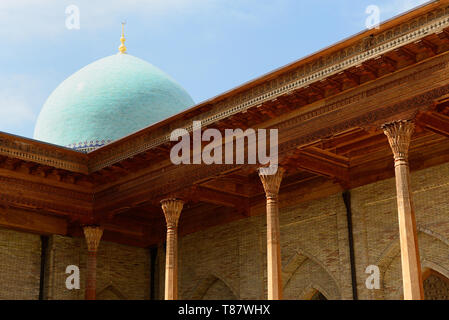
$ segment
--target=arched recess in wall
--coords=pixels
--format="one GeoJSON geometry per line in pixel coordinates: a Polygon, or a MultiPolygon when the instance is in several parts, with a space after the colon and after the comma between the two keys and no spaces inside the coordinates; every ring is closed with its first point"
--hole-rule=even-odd
{"type": "Polygon", "coordinates": [[[108,285],[97,294],[96,299],[99,300],[126,300],[126,297],[113,285],[108,285]]]}
{"type": "Polygon", "coordinates": [[[316,289],[317,285],[313,285],[305,289],[301,295],[302,300],[329,300],[326,295],[321,292],[325,291],[321,288],[317,288],[316,289]]]}
{"type": "MultiPolygon", "coordinates": [[[[418,229],[418,241],[420,252],[421,263],[423,274],[423,279],[430,274],[436,275],[437,274],[441,275],[440,279],[444,282],[444,278],[449,278],[449,262],[447,258],[449,255],[449,241],[444,237],[430,230],[420,227],[418,229]],[[429,271],[433,269],[433,273],[429,271]]],[[[381,273],[381,290],[374,290],[375,299],[385,299],[400,300],[403,298],[401,261],[400,250],[400,243],[397,237],[384,252],[376,264],[379,268],[381,273]]],[[[443,283],[437,282],[433,276],[429,281],[433,281],[434,284],[444,288],[443,283]]]]}
{"type": "Polygon", "coordinates": [[[210,275],[200,281],[194,291],[192,295],[191,299],[196,300],[236,300],[238,299],[236,294],[226,282],[220,278],[214,275],[210,275]]]}
{"type": "Polygon", "coordinates": [[[425,268],[423,272],[423,279],[424,295],[426,300],[449,300],[449,277],[433,269],[425,268]]]}
{"type": "Polygon", "coordinates": [[[319,298],[323,298],[330,300],[335,300],[340,299],[340,291],[335,278],[327,270],[325,266],[316,259],[306,253],[297,251],[290,259],[288,263],[283,270],[282,276],[283,282],[283,291],[284,299],[289,300],[307,300],[319,298]]]}

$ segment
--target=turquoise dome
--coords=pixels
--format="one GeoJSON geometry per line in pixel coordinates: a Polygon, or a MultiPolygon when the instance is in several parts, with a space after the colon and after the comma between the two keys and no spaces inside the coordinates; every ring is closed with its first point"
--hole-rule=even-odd
{"type": "Polygon", "coordinates": [[[96,61],[79,70],[64,81],[54,90],[45,103],[37,119],[34,134],[34,139],[85,151],[89,151],[141,129],[192,106],[194,102],[185,90],[165,73],[145,61],[128,54],[116,54],[96,61]]]}

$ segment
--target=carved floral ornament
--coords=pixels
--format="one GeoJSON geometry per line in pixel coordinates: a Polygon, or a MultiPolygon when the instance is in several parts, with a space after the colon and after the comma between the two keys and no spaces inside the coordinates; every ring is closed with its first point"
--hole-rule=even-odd
{"type": "Polygon", "coordinates": [[[101,238],[103,234],[103,230],[101,227],[97,226],[84,226],[83,229],[89,253],[90,252],[96,252],[98,248],[100,241],[101,238]]]}
{"type": "Polygon", "coordinates": [[[273,198],[277,197],[282,179],[285,169],[281,167],[269,167],[267,168],[261,168],[258,170],[259,176],[263,185],[267,198],[273,198]]]}
{"type": "Polygon", "coordinates": [[[161,201],[162,210],[163,210],[167,225],[168,228],[177,228],[179,220],[180,215],[184,204],[184,201],[177,199],[165,199],[161,201]]]}
{"type": "Polygon", "coordinates": [[[385,123],[382,127],[392,149],[396,163],[401,162],[407,162],[408,156],[408,152],[411,139],[414,129],[414,123],[409,120],[401,120],[386,124],[385,123]]]}

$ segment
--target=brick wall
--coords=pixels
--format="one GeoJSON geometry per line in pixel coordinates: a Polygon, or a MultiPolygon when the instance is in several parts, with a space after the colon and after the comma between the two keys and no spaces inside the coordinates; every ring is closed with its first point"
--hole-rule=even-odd
{"type": "MultiPolygon", "coordinates": [[[[180,297],[184,299],[199,298],[227,299],[233,297],[240,299],[266,299],[266,227],[265,216],[261,215],[210,229],[183,237],[179,240],[180,288],[180,297]],[[226,290],[217,290],[216,286],[227,286],[226,290]]],[[[325,198],[282,209],[280,214],[281,246],[285,299],[299,299],[309,294],[312,288],[318,289],[330,299],[352,298],[347,240],[346,211],[340,194],[325,198]]]]}
{"type": "Polygon", "coordinates": [[[40,270],[41,244],[40,236],[6,229],[0,229],[0,299],[39,299],[40,270]]]}
{"type": "MultiPolygon", "coordinates": [[[[280,208],[281,247],[285,299],[308,299],[319,290],[327,299],[352,299],[352,293],[345,205],[341,193],[325,198],[280,208]]],[[[266,226],[265,215],[259,215],[185,236],[179,239],[179,291],[181,299],[266,299],[266,226]]],[[[394,178],[351,190],[355,255],[359,299],[401,299],[402,293],[400,254],[394,178]],[[365,285],[366,277],[365,270],[368,265],[378,265],[381,272],[381,290],[368,290],[365,285]]],[[[420,251],[423,269],[432,269],[449,279],[449,163],[439,166],[412,173],[412,187],[416,210],[420,251]]],[[[99,246],[97,276],[97,297],[104,299],[148,299],[150,288],[150,263],[149,250],[130,247],[102,241],[99,246]]],[[[0,228],[0,299],[37,299],[39,294],[40,259],[41,245],[39,236],[0,228]]],[[[47,255],[44,294],[46,299],[83,299],[87,250],[84,239],[58,236],[50,236],[47,255]],[[71,264],[79,266],[81,273],[81,289],[69,291],[65,287],[65,268],[71,264]]],[[[156,262],[155,287],[157,298],[163,299],[165,254],[164,244],[159,244],[156,262]]]]}
{"type": "MultiPolygon", "coordinates": [[[[150,290],[150,257],[147,249],[136,248],[103,241],[101,241],[99,246],[97,258],[97,299],[148,299],[150,290]]],[[[47,257],[47,272],[45,290],[45,299],[84,299],[84,292],[86,277],[87,248],[84,239],[58,236],[52,236],[50,240],[47,257]],[[65,272],[67,265],[75,265],[80,267],[80,290],[67,290],[65,284],[68,275],[65,272]]]]}
{"type": "MultiPolygon", "coordinates": [[[[400,299],[402,295],[402,288],[398,221],[394,179],[389,179],[352,190],[352,202],[355,249],[357,267],[359,298],[364,299],[400,299]],[[367,290],[365,283],[366,278],[365,269],[370,264],[379,266],[381,273],[381,290],[367,290]]],[[[426,169],[412,174],[411,180],[416,214],[421,261],[423,269],[429,268],[439,272],[449,278],[449,163],[440,166],[426,169]]]]}
{"type": "MultiPolygon", "coordinates": [[[[318,289],[327,299],[352,299],[352,292],[345,205],[341,194],[280,209],[281,247],[285,299],[297,299],[308,298],[318,289]]],[[[266,232],[265,216],[262,215],[219,226],[183,237],[179,241],[180,277],[180,297],[184,299],[227,299],[234,296],[239,299],[266,299],[266,232]]],[[[351,190],[358,295],[360,299],[400,299],[402,295],[402,286],[395,185],[393,178],[351,190]],[[368,276],[365,272],[368,265],[378,265],[381,273],[381,290],[367,290],[365,283],[368,276]]],[[[449,163],[413,173],[412,183],[419,233],[419,243],[423,270],[432,269],[449,278],[449,163]]],[[[163,273],[159,272],[159,298],[163,298],[163,273]]],[[[163,270],[163,258],[160,254],[159,261],[159,271],[163,270]]]]}

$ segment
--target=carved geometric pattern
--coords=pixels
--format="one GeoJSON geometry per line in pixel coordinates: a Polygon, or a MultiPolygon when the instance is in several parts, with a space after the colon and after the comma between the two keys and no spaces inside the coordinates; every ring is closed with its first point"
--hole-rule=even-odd
{"type": "Polygon", "coordinates": [[[111,140],[94,140],[89,142],[85,141],[86,142],[80,142],[67,145],[67,147],[72,149],[86,153],[94,150],[111,142],[113,141],[111,140]]]}
{"type": "Polygon", "coordinates": [[[87,158],[85,154],[62,148],[56,148],[53,146],[42,145],[40,142],[30,141],[20,137],[11,136],[6,134],[0,134],[0,155],[3,155],[27,161],[31,161],[51,166],[56,168],[68,170],[74,172],[87,173],[87,158]]]}

